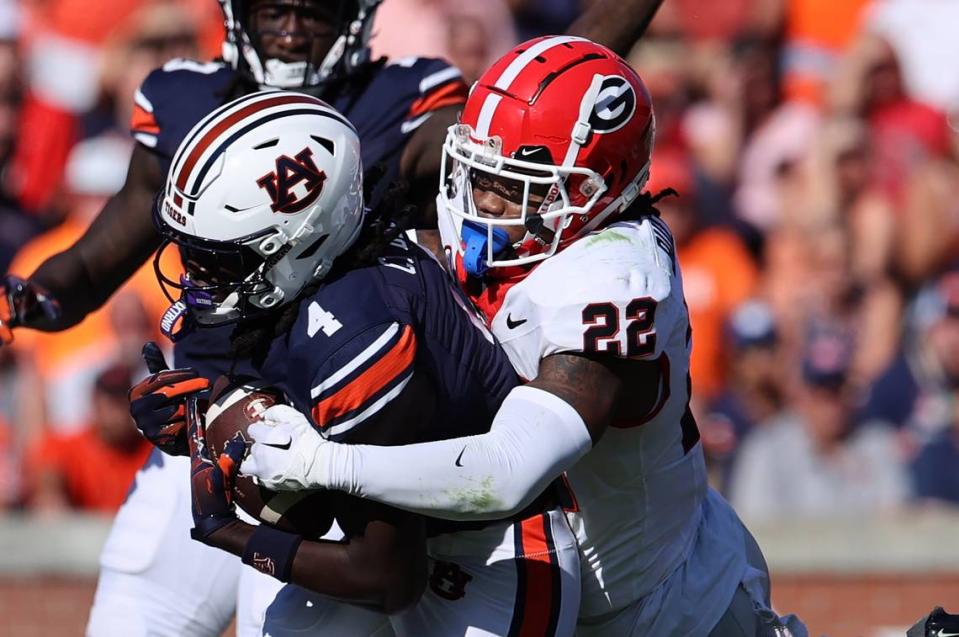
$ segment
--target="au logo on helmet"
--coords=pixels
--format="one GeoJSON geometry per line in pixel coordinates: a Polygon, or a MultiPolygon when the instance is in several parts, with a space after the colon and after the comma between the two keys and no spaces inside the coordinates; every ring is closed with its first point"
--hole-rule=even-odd
{"type": "Polygon", "coordinates": [[[589,123],[593,131],[599,133],[608,133],[619,129],[632,117],[635,111],[637,100],[633,87],[626,79],[620,76],[613,75],[604,77],[596,98],[589,123]]]}
{"type": "Polygon", "coordinates": [[[301,211],[314,202],[321,194],[326,177],[325,173],[317,168],[312,158],[313,154],[310,148],[306,147],[291,158],[286,155],[281,155],[275,160],[276,170],[259,178],[256,183],[268,193],[272,201],[271,211],[290,214],[301,211]],[[299,197],[292,190],[303,182],[306,192],[299,197]]]}

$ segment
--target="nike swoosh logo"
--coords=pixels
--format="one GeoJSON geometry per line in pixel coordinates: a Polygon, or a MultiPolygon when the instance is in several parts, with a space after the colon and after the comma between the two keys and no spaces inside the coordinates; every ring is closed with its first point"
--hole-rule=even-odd
{"type": "Polygon", "coordinates": [[[458,467],[462,467],[463,466],[461,463],[461,459],[466,449],[465,445],[464,447],[459,454],[456,459],[454,464],[458,467]]]}
{"type": "Polygon", "coordinates": [[[529,156],[535,154],[541,150],[538,148],[523,148],[519,150],[520,156],[529,156]]]}
{"type": "Polygon", "coordinates": [[[269,443],[265,442],[261,444],[269,447],[278,449],[283,450],[289,450],[291,446],[291,439],[282,444],[274,443],[269,443]]]}
{"type": "Polygon", "coordinates": [[[514,329],[522,325],[528,321],[528,319],[513,320],[510,314],[508,314],[506,320],[506,324],[508,329],[514,329]]]}
{"type": "Polygon", "coordinates": [[[940,630],[936,633],[935,637],[955,637],[959,636],[959,633],[951,632],[944,632],[943,629],[938,629],[940,630]]]}

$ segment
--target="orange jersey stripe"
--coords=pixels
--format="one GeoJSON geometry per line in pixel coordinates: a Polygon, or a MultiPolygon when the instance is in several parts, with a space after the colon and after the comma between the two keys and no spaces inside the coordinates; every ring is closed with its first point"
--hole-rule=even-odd
{"type": "Polygon", "coordinates": [[[408,118],[414,118],[435,110],[452,105],[465,104],[468,94],[468,87],[459,79],[445,84],[418,99],[411,105],[408,118]]]}
{"type": "Polygon", "coordinates": [[[159,133],[160,128],[155,119],[153,113],[147,111],[137,104],[134,104],[130,127],[133,131],[147,133],[155,135],[159,133]]]}
{"type": "Polygon", "coordinates": [[[548,634],[551,617],[557,611],[553,607],[554,565],[555,556],[550,552],[550,547],[547,541],[545,526],[548,522],[547,515],[539,515],[522,520],[521,525],[524,557],[521,568],[525,568],[525,598],[523,608],[523,619],[519,631],[515,633],[518,637],[540,637],[548,634]]]}
{"type": "Polygon", "coordinates": [[[315,421],[321,428],[326,427],[332,420],[357,409],[407,369],[414,360],[416,349],[416,338],[411,326],[405,326],[403,332],[396,343],[372,365],[348,384],[314,406],[312,413],[315,421]]]}

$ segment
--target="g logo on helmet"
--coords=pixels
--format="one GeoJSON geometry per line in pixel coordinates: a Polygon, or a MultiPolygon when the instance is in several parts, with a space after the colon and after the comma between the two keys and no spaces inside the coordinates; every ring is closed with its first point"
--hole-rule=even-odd
{"type": "Polygon", "coordinates": [[[604,77],[596,97],[589,121],[592,131],[598,133],[608,133],[619,129],[629,121],[635,112],[637,100],[633,87],[624,77],[614,75],[604,77]]]}
{"type": "Polygon", "coordinates": [[[317,168],[312,158],[312,150],[308,146],[291,158],[285,154],[275,159],[276,170],[257,179],[257,184],[268,193],[272,201],[271,211],[290,214],[301,211],[314,202],[321,194],[326,177],[325,173],[317,168]],[[306,192],[298,197],[292,190],[302,182],[306,192]]]}

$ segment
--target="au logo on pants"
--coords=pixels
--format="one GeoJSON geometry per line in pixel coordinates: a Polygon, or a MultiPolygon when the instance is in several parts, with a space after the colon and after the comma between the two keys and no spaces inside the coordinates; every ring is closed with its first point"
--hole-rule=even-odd
{"type": "Polygon", "coordinates": [[[429,580],[429,585],[432,591],[439,596],[448,600],[454,601],[465,597],[465,585],[472,580],[472,576],[465,572],[456,563],[436,560],[429,580]]]}

